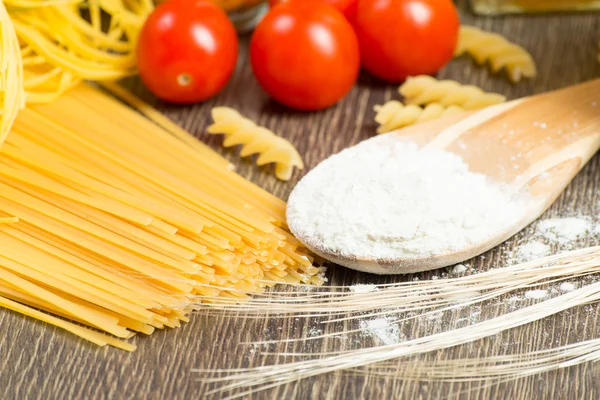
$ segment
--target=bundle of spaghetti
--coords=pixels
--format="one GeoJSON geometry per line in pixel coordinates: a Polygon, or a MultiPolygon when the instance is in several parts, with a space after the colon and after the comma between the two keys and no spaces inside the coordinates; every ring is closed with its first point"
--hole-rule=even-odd
{"type": "Polygon", "coordinates": [[[20,42],[24,69],[25,80],[24,84],[28,94],[27,99],[29,103],[47,103],[82,80],[115,80],[135,73],[135,48],[138,34],[146,17],[153,9],[153,3],[149,0],[124,1],[120,0],[101,0],[90,2],[81,0],[65,1],[23,1],[10,1],[6,3],[20,42]]]}
{"type": "Polygon", "coordinates": [[[83,331],[76,325],[64,328],[90,340],[90,332],[103,336],[94,338],[96,343],[114,345],[131,350],[132,344],[117,342],[115,338],[127,339],[135,332],[150,333],[156,328],[178,326],[200,302],[236,302],[279,282],[320,284],[323,280],[308,254],[286,229],[284,223],[285,203],[240,177],[230,170],[226,161],[214,162],[215,156],[205,157],[209,150],[192,147],[98,89],[81,84],[50,104],[33,106],[23,110],[5,144],[0,162],[0,216],[18,216],[19,223],[0,225],[0,305],[31,315],[36,310],[47,311],[64,323],[65,318],[104,332],[83,331]],[[29,309],[17,309],[9,300],[29,309]]]}
{"type": "MultiPolygon", "coordinates": [[[[512,291],[532,287],[550,282],[555,282],[600,273],[600,245],[561,253],[517,264],[457,278],[411,281],[380,285],[367,285],[367,291],[354,290],[347,286],[327,286],[301,290],[272,291],[259,295],[242,304],[221,304],[210,309],[213,314],[218,311],[231,315],[242,313],[263,319],[267,314],[313,316],[311,317],[328,316],[328,323],[342,317],[346,320],[370,317],[395,316],[409,312],[433,310],[438,311],[451,308],[458,302],[477,304],[501,297],[512,291]]],[[[330,335],[337,335],[341,332],[335,332],[330,335]]]]}
{"type": "Polygon", "coordinates": [[[0,145],[2,144],[9,132],[18,112],[24,105],[23,73],[21,59],[19,52],[19,43],[15,33],[13,25],[4,4],[0,3],[0,95],[0,145]]]}

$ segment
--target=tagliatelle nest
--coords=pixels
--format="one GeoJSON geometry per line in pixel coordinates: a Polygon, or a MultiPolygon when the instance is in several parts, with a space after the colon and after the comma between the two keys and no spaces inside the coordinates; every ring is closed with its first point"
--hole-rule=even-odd
{"type": "Polygon", "coordinates": [[[27,92],[27,103],[47,103],[82,80],[110,81],[135,74],[136,70],[135,51],[138,34],[146,17],[154,9],[151,0],[138,0],[132,1],[108,0],[86,1],[76,0],[74,1],[30,1],[26,2],[14,1],[5,2],[8,8],[9,14],[19,39],[21,56],[24,70],[24,87],[27,92]]]}

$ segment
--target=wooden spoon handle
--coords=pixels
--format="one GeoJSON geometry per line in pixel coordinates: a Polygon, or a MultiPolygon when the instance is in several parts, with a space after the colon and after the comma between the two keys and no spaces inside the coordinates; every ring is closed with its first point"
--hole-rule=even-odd
{"type": "Polygon", "coordinates": [[[523,186],[530,184],[534,178],[570,160],[575,160],[576,168],[560,169],[564,174],[566,170],[573,171],[571,179],[600,148],[600,78],[582,84],[555,91],[532,96],[461,115],[454,115],[414,126],[391,133],[399,138],[409,139],[425,146],[434,146],[460,155],[469,164],[471,171],[483,173],[499,181],[523,186]]]}

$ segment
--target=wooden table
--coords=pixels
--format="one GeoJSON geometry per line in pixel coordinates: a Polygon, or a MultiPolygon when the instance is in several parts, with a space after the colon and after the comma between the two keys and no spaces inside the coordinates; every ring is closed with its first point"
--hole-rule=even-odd
{"type": "MultiPolygon", "coordinates": [[[[181,329],[160,331],[150,337],[137,337],[138,350],[131,354],[112,348],[99,348],[60,330],[9,311],[0,310],[0,390],[2,398],[13,399],[185,399],[202,398],[208,387],[197,380],[192,368],[218,368],[260,365],[264,361],[259,352],[240,342],[305,336],[315,324],[302,318],[287,320],[273,318],[253,320],[198,313],[181,329]]],[[[229,157],[238,166],[241,174],[282,198],[287,196],[301,174],[297,173],[291,182],[279,182],[272,176],[270,168],[257,168],[249,161],[239,159],[235,151],[221,151],[221,137],[209,137],[203,132],[210,121],[209,112],[214,105],[228,105],[285,136],[298,146],[308,170],[328,156],[373,135],[375,130],[373,106],[397,97],[396,87],[379,82],[365,75],[347,97],[337,106],[318,113],[303,113],[291,111],[272,102],[260,89],[252,76],[247,57],[247,38],[244,38],[236,74],[225,91],[207,103],[185,108],[156,105],[183,126],[229,157]]],[[[440,77],[478,85],[485,89],[503,93],[512,98],[559,88],[599,76],[600,67],[596,60],[600,14],[513,16],[493,19],[472,16],[463,4],[463,21],[500,33],[528,48],[539,65],[539,77],[512,86],[501,76],[493,76],[484,68],[479,68],[466,58],[455,60],[440,73],[440,77]]],[[[477,399],[585,399],[600,398],[600,366],[587,365],[466,392],[470,385],[403,382],[345,375],[326,375],[262,392],[254,397],[260,399],[423,399],[454,398],[477,399]]],[[[519,352],[559,345],[579,340],[600,337],[600,328],[597,323],[600,307],[594,305],[575,309],[495,337],[443,352],[438,356],[449,358],[498,354],[506,351],[519,352]]],[[[549,211],[551,215],[582,213],[586,215],[600,215],[600,157],[596,156],[549,211]]],[[[332,284],[392,282],[412,279],[416,276],[379,278],[332,266],[328,275],[332,284]]],[[[359,337],[351,343],[333,339],[322,342],[299,343],[294,350],[314,351],[374,345],[372,338],[359,337]]],[[[504,250],[497,249],[470,262],[479,271],[501,267],[501,255],[532,232],[526,230],[508,242],[504,250]]],[[[424,326],[417,324],[407,327],[409,333],[443,330],[457,321],[443,320],[424,326]]],[[[483,308],[483,318],[502,312],[508,306],[501,302],[483,308]]],[[[436,272],[415,275],[421,279],[442,273],[436,272]]],[[[580,245],[595,244],[589,239],[580,245]]],[[[149,96],[134,82],[139,92],[149,96]]]]}

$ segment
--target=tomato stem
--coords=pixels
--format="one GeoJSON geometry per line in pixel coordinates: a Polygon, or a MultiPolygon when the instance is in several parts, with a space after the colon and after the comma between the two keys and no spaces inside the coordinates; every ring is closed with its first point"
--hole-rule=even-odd
{"type": "Polygon", "coordinates": [[[177,83],[181,86],[185,86],[183,87],[190,85],[192,81],[192,78],[190,74],[186,73],[182,73],[177,76],[177,83]]]}

